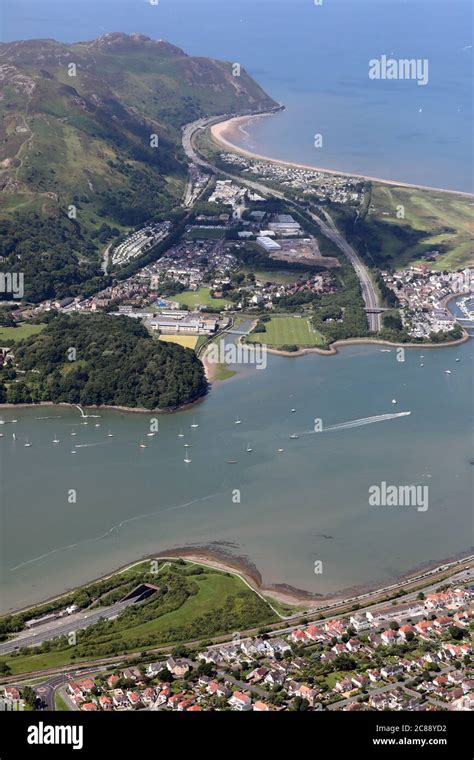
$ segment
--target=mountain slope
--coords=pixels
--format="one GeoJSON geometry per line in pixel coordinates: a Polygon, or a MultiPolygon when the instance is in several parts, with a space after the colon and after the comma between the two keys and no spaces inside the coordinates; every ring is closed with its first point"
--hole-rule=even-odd
{"type": "Polygon", "coordinates": [[[26,297],[33,300],[96,289],[100,281],[100,253],[107,241],[150,218],[165,218],[181,202],[186,176],[186,162],[181,146],[181,125],[202,116],[273,108],[277,104],[242,70],[239,77],[232,76],[232,64],[205,58],[193,58],[165,41],[154,41],[142,35],[114,34],[69,46],[47,39],[0,44],[0,197],[1,201],[0,224],[2,270],[25,272],[26,297]]]}

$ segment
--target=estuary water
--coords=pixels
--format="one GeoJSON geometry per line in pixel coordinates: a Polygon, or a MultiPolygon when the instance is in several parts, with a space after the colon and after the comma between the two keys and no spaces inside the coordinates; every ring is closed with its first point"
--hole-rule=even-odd
{"type": "Polygon", "coordinates": [[[472,543],[472,342],[457,346],[440,349],[406,349],[405,362],[398,362],[395,349],[364,345],[345,347],[335,356],[310,355],[299,358],[269,356],[266,370],[245,368],[231,379],[216,385],[203,402],[177,414],[160,416],[158,435],[148,438],[150,415],[100,410],[101,417],[82,420],[79,410],[65,407],[2,410],[0,447],[2,519],[1,530],[1,611],[33,603],[92,579],[152,552],[191,545],[212,545],[248,559],[260,570],[265,584],[283,583],[318,594],[392,579],[420,565],[467,551],[472,543]],[[415,484],[428,487],[428,508],[369,505],[369,487],[383,483],[397,486],[415,484]],[[322,419],[323,432],[314,433],[314,419],[322,419]],[[316,559],[323,561],[323,574],[313,572],[316,559]]]}

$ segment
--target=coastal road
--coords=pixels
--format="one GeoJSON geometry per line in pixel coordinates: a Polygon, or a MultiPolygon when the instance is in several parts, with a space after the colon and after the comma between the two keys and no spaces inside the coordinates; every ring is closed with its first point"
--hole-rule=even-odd
{"type": "MultiPolygon", "coordinates": [[[[316,222],[325,236],[332,240],[339,249],[344,253],[351,263],[358,277],[366,309],[377,310],[379,306],[377,294],[373,283],[371,279],[369,270],[362,261],[354,249],[343,236],[336,226],[332,218],[325,209],[323,213],[325,221],[312,212],[308,211],[309,216],[316,222]]],[[[367,313],[369,329],[372,332],[378,332],[381,328],[381,315],[375,311],[367,313]]]]}
{"type": "Polygon", "coordinates": [[[38,646],[45,641],[77,631],[86,628],[102,619],[110,619],[115,617],[121,613],[124,609],[135,602],[134,598],[129,600],[119,602],[109,607],[105,607],[98,610],[76,613],[64,618],[57,619],[34,629],[23,631],[16,637],[0,644],[0,654],[6,654],[22,647],[27,647],[38,646]]]}
{"type": "MultiPolygon", "coordinates": [[[[183,129],[182,141],[184,150],[189,160],[214,173],[220,173],[242,184],[263,195],[271,195],[286,201],[290,205],[294,206],[300,213],[307,214],[319,227],[324,235],[330,239],[349,260],[354,268],[359,280],[366,310],[377,310],[379,306],[377,294],[368,269],[353,248],[344,237],[327,211],[323,211],[324,219],[300,205],[295,201],[288,199],[283,192],[272,189],[260,182],[244,179],[213,165],[201,158],[194,148],[193,140],[197,133],[212,125],[229,119],[233,115],[226,115],[209,119],[202,119],[187,125],[183,129]]],[[[369,311],[367,315],[369,330],[377,333],[381,328],[381,318],[380,313],[369,311]]]]}
{"type": "MultiPolygon", "coordinates": [[[[388,587],[343,600],[330,605],[292,614],[286,618],[286,625],[279,627],[269,626],[268,634],[271,638],[288,634],[302,625],[314,624],[320,625],[319,615],[323,613],[325,618],[347,618],[352,611],[350,606],[355,602],[361,602],[356,612],[361,613],[369,609],[373,610],[387,606],[387,598],[380,599],[386,592],[404,588],[407,592],[403,597],[404,603],[416,598],[420,590],[420,581],[425,581],[432,576],[432,581],[422,588],[425,594],[435,591],[449,583],[460,583],[472,580],[474,576],[472,558],[452,563],[452,572],[446,577],[445,573],[449,565],[444,565],[415,577],[392,585],[388,587]],[[306,619],[305,623],[300,622],[302,617],[306,619]]],[[[81,677],[88,673],[97,672],[107,667],[117,668],[140,655],[140,651],[114,656],[104,657],[78,663],[75,667],[80,669],[81,677]]],[[[71,673],[73,665],[69,664],[24,673],[24,684],[36,677],[48,678],[71,673]]],[[[213,637],[213,642],[206,649],[217,649],[224,645],[232,643],[233,639],[229,640],[227,635],[213,637]]],[[[166,645],[151,649],[147,652],[158,656],[169,655],[173,645],[166,645]]],[[[258,634],[258,628],[241,631],[240,641],[247,640],[258,634]]],[[[1,684],[15,685],[19,680],[18,674],[2,677],[1,684]]],[[[200,640],[186,642],[190,648],[200,645],[200,640]]]]}

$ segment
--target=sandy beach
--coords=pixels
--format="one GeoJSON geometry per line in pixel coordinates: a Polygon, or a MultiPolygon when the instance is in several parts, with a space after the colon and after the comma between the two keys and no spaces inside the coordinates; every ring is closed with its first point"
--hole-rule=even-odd
{"type": "Polygon", "coordinates": [[[470,193],[429,186],[414,184],[393,180],[389,180],[372,176],[329,169],[315,166],[276,159],[263,155],[257,154],[239,147],[233,141],[244,126],[256,119],[266,118],[275,114],[269,113],[264,115],[260,114],[251,116],[235,117],[213,125],[210,129],[213,139],[219,146],[228,150],[256,160],[261,160],[282,166],[291,167],[343,177],[351,177],[393,186],[424,190],[436,191],[462,197],[473,198],[474,195],[470,193]]]}

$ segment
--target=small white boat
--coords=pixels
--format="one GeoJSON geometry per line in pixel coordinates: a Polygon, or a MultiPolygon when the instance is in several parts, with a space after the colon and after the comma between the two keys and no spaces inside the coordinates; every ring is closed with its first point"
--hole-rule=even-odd
{"type": "Polygon", "coordinates": [[[101,426],[100,423],[95,423],[95,427],[100,427],[101,426]]]}
{"type": "Polygon", "coordinates": [[[110,437],[114,437],[114,435],[110,430],[107,434],[107,437],[112,438],[110,437]]]}
{"type": "Polygon", "coordinates": [[[183,433],[181,428],[179,434],[178,432],[178,437],[182,437],[180,438],[184,437],[184,433],[183,433]]]}
{"type": "Polygon", "coordinates": [[[31,447],[32,445],[29,441],[29,440],[27,437],[25,444],[24,442],[24,447],[31,447]]]}
{"type": "Polygon", "coordinates": [[[199,426],[198,422],[197,424],[194,417],[193,419],[193,423],[189,426],[192,428],[198,428],[199,426]]]}
{"type": "Polygon", "coordinates": [[[280,453],[284,452],[284,449],[282,448],[280,448],[276,450],[278,451],[276,452],[280,453]]]}
{"type": "Polygon", "coordinates": [[[14,432],[12,435],[13,441],[16,441],[16,436],[14,432]]]}
{"type": "Polygon", "coordinates": [[[77,453],[76,450],[71,450],[71,454],[76,454],[77,453]]]}
{"type": "Polygon", "coordinates": [[[53,440],[53,444],[57,444],[61,442],[60,441],[55,435],[55,438],[53,440]]]}
{"type": "Polygon", "coordinates": [[[397,404],[397,400],[396,399],[392,399],[392,404],[397,404]]]}
{"type": "Polygon", "coordinates": [[[248,444],[246,448],[246,452],[249,453],[253,451],[253,447],[252,449],[249,444],[248,444]]]}
{"type": "Polygon", "coordinates": [[[148,432],[147,435],[149,437],[153,437],[157,434],[154,432],[148,432]]]}
{"type": "Polygon", "coordinates": [[[4,434],[2,433],[0,433],[0,437],[4,437],[4,434]]]}
{"type": "Polygon", "coordinates": [[[73,430],[70,435],[72,436],[76,436],[77,434],[75,430],[73,430]]]}
{"type": "Polygon", "coordinates": [[[146,448],[147,446],[142,440],[139,445],[140,448],[146,448]]]}
{"type": "Polygon", "coordinates": [[[418,366],[423,367],[424,365],[424,363],[420,363],[420,365],[418,366]]]}
{"type": "Polygon", "coordinates": [[[237,425],[242,423],[242,422],[238,417],[235,421],[235,425],[236,423],[237,425]]]}
{"type": "Polygon", "coordinates": [[[290,439],[293,439],[294,440],[299,438],[299,436],[295,433],[294,433],[290,435],[290,439]]]}
{"type": "Polygon", "coordinates": [[[445,370],[445,373],[450,375],[451,373],[452,375],[451,371],[452,370],[445,370]]]}
{"type": "Polygon", "coordinates": [[[383,353],[389,353],[392,351],[389,349],[381,349],[380,352],[383,353]]]}
{"type": "Polygon", "coordinates": [[[457,359],[454,361],[459,362],[461,361],[460,358],[455,358],[457,359]]]}
{"type": "Polygon", "coordinates": [[[187,452],[186,453],[186,457],[185,455],[184,462],[187,463],[191,463],[191,461],[192,461],[187,452]]]}
{"type": "Polygon", "coordinates": [[[183,445],[185,446],[183,447],[187,448],[191,447],[191,444],[187,443],[183,445]]]}
{"type": "Polygon", "coordinates": [[[291,413],[295,413],[296,410],[293,408],[291,409],[291,413]]]}

